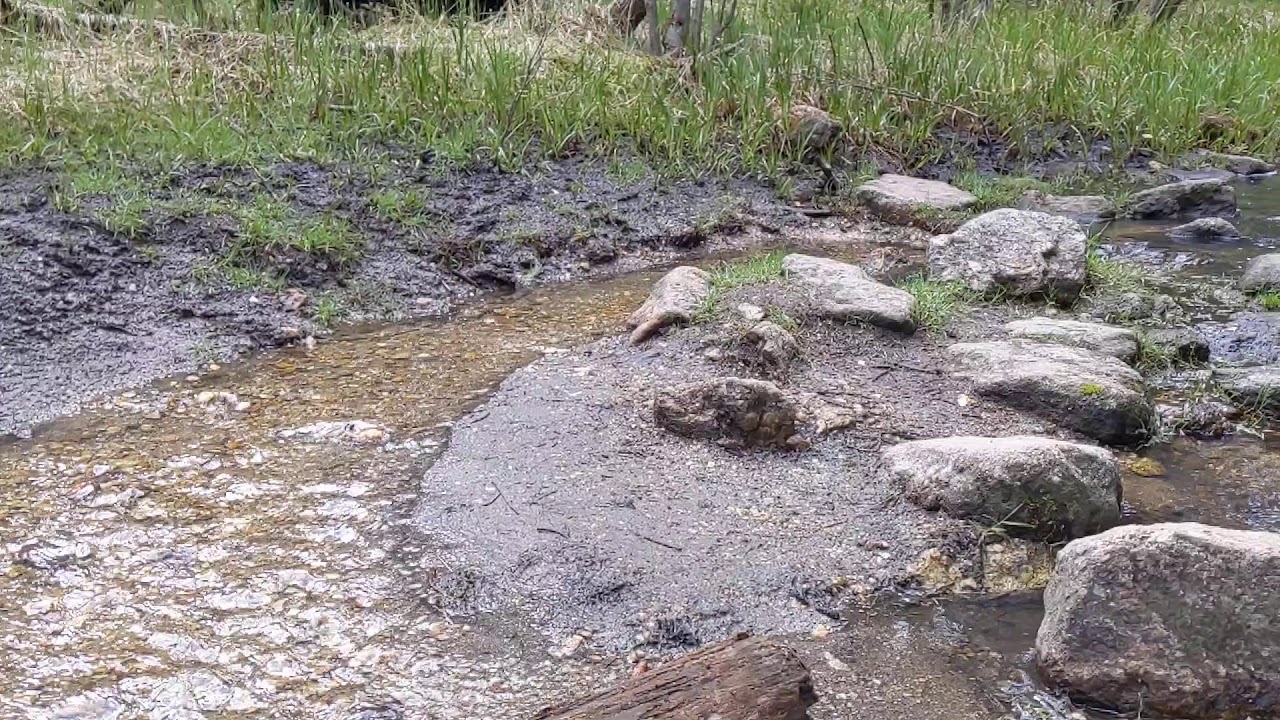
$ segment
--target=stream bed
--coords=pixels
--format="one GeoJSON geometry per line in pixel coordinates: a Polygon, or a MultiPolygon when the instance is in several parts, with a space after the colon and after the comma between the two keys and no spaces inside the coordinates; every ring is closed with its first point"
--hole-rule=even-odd
{"type": "MultiPolygon", "coordinates": [[[[343,720],[523,717],[543,705],[624,679],[632,669],[616,651],[593,645],[590,627],[570,635],[542,634],[509,618],[453,615],[445,601],[459,573],[427,562],[422,538],[409,527],[422,479],[448,441],[451,424],[476,407],[516,368],[618,332],[660,273],[651,270],[591,283],[571,284],[473,303],[448,322],[355,329],[313,348],[299,347],[122,393],[72,417],[41,426],[31,439],[4,441],[0,456],[0,718],[173,718],[317,718],[343,720]]],[[[1037,593],[943,597],[874,596],[792,638],[815,674],[821,700],[814,718],[1079,718],[1081,711],[1035,684],[1029,655],[1041,614],[1037,593]]],[[[1162,471],[1126,476],[1126,505],[1132,522],[1190,520],[1280,532],[1280,445],[1238,434],[1218,441],[1183,438],[1144,450],[1162,471]]],[[[1181,287],[1196,286],[1195,321],[1221,328],[1239,302],[1229,282],[1248,258],[1280,242],[1280,185],[1273,180],[1241,187],[1240,243],[1191,246],[1168,241],[1163,227],[1118,225],[1107,236],[1111,255],[1159,268],[1162,288],[1182,299],[1181,287]]],[[[851,257],[870,250],[861,246],[833,251],[851,257]]]]}

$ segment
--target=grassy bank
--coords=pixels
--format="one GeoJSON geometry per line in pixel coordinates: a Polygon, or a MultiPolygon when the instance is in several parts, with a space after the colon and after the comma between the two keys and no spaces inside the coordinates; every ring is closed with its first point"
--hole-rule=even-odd
{"type": "Polygon", "coordinates": [[[143,20],[168,19],[179,27],[157,31],[144,24],[96,33],[74,26],[57,33],[22,25],[0,33],[0,156],[9,163],[64,159],[124,159],[158,168],[189,162],[252,164],[282,158],[358,161],[375,158],[390,147],[432,151],[445,158],[519,165],[532,156],[623,150],[672,168],[773,174],[791,160],[777,142],[776,107],[799,101],[821,105],[844,122],[849,163],[872,151],[916,165],[970,152],[946,139],[956,134],[1004,138],[1027,157],[1107,137],[1122,155],[1141,147],[1165,156],[1205,145],[1272,155],[1280,142],[1280,53],[1280,16],[1267,2],[1210,0],[1191,6],[1166,28],[1107,27],[1101,10],[1082,3],[1051,3],[1041,10],[1010,2],[975,27],[936,29],[922,0],[759,0],[744,4],[742,23],[726,49],[691,64],[649,58],[609,31],[604,15],[579,3],[526,2],[514,11],[486,24],[403,17],[359,26],[343,19],[319,29],[286,12],[263,18],[244,5],[214,4],[197,24],[186,5],[143,0],[129,12],[143,20]],[[1230,118],[1230,126],[1207,134],[1201,124],[1205,113],[1230,118]]]}

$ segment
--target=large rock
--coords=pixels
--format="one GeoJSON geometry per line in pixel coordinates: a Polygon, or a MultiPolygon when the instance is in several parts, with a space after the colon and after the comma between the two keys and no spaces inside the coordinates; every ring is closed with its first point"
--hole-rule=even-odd
{"type": "Polygon", "coordinates": [[[1114,219],[1119,211],[1116,205],[1112,200],[1102,196],[1058,196],[1035,190],[1028,190],[1019,198],[1018,209],[1041,212],[1052,215],[1066,217],[1086,226],[1102,221],[1114,219]]]}
{"type": "Polygon", "coordinates": [[[1129,218],[1148,219],[1234,215],[1237,208],[1235,189],[1222,181],[1214,179],[1202,179],[1172,183],[1136,193],[1126,206],[1125,213],[1129,218]]]}
{"type": "Polygon", "coordinates": [[[1171,237],[1177,240],[1199,242],[1226,242],[1239,240],[1241,236],[1236,227],[1227,220],[1215,217],[1197,219],[1182,225],[1176,226],[1169,231],[1171,237]]]}
{"type": "Polygon", "coordinates": [[[1245,411],[1255,411],[1273,415],[1280,415],[1280,365],[1261,366],[1237,368],[1219,368],[1214,371],[1213,377],[1215,381],[1232,400],[1242,406],[1245,411]]]}
{"type": "Polygon", "coordinates": [[[706,271],[692,266],[680,266],[670,271],[657,282],[643,305],[632,314],[628,324],[633,330],[629,341],[637,344],[647,339],[664,327],[672,324],[689,322],[710,293],[710,276],[706,271]]]}
{"type": "Polygon", "coordinates": [[[975,393],[1039,416],[1101,442],[1116,444],[1133,444],[1147,439],[1155,428],[1156,421],[1153,405],[1145,395],[1142,377],[1137,371],[1117,359],[1078,348],[1023,340],[997,342],[963,343],[948,347],[947,355],[953,361],[955,374],[972,380],[975,393]]]}
{"type": "Polygon", "coordinates": [[[974,195],[943,182],[892,174],[885,174],[860,186],[856,192],[857,199],[878,216],[895,223],[910,224],[920,219],[921,213],[955,211],[962,211],[972,207],[979,201],[974,195]]]}
{"type": "Polygon", "coordinates": [[[1280,253],[1273,253],[1254,257],[1246,266],[1239,283],[1240,290],[1247,292],[1261,292],[1273,289],[1280,289],[1280,253]]]}
{"type": "Polygon", "coordinates": [[[881,456],[891,475],[905,487],[906,498],[926,509],[941,510],[954,517],[976,520],[989,526],[1008,520],[1013,532],[1044,538],[1074,538],[1096,533],[1117,525],[1121,519],[1121,482],[1119,468],[1111,452],[1102,448],[1037,437],[954,437],[908,442],[890,447],[881,456]]]}
{"type": "Polygon", "coordinates": [[[931,279],[943,281],[961,281],[973,290],[984,293],[1004,292],[1017,296],[1050,296],[1056,300],[1070,301],[1077,297],[1085,282],[1087,237],[1078,224],[1068,219],[1038,212],[1004,209],[987,213],[965,223],[953,233],[933,238],[928,251],[928,264],[931,279]]]}
{"type": "Polygon", "coordinates": [[[1037,637],[1036,654],[1046,679],[1066,687],[1073,696],[1120,710],[1171,717],[1212,718],[1280,718],[1280,546],[1280,534],[1224,529],[1192,523],[1121,527],[1068,544],[1061,553],[1044,595],[1045,615],[1037,637]]]}
{"type": "Polygon", "coordinates": [[[819,314],[827,318],[845,321],[854,320],[899,331],[910,332],[916,327],[913,317],[915,299],[910,293],[875,281],[861,268],[834,260],[792,253],[783,259],[783,268],[788,278],[806,285],[812,290],[814,303],[819,314]]]}
{"type": "Polygon", "coordinates": [[[688,437],[716,440],[727,446],[795,448],[802,442],[795,432],[800,413],[798,405],[789,398],[773,382],[729,377],[706,380],[657,390],[654,406],[654,418],[658,425],[674,433],[688,437]]]}
{"type": "Polygon", "coordinates": [[[1005,327],[1012,337],[1061,344],[1085,349],[1111,356],[1129,363],[1135,359],[1138,349],[1137,336],[1132,330],[1112,325],[1038,317],[1009,322],[1005,327]]]}

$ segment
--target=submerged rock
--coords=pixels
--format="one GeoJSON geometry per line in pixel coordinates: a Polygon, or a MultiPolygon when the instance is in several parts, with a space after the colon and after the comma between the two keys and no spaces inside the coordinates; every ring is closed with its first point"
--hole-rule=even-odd
{"type": "Polygon", "coordinates": [[[1117,359],[1077,348],[1022,340],[1007,341],[957,344],[947,349],[948,356],[955,362],[955,374],[972,380],[976,393],[1039,416],[1104,443],[1127,444],[1144,441],[1157,425],[1153,407],[1145,395],[1142,377],[1137,371],[1117,359]]]}
{"type": "Polygon", "coordinates": [[[1170,236],[1178,240],[1199,242],[1230,241],[1239,240],[1241,236],[1239,232],[1233,224],[1224,219],[1216,217],[1197,219],[1170,229],[1170,236]]]}
{"type": "Polygon", "coordinates": [[[1007,323],[1005,327],[1013,337],[1072,346],[1111,356],[1129,363],[1134,361],[1138,348],[1136,335],[1131,329],[1105,324],[1055,319],[1044,317],[1036,317],[1007,323]]]}
{"type": "Polygon", "coordinates": [[[1017,207],[1022,210],[1035,211],[1068,218],[1085,226],[1089,226],[1100,221],[1113,220],[1119,211],[1114,201],[1102,196],[1058,196],[1035,190],[1029,190],[1020,197],[1017,207]]]}
{"type": "Polygon", "coordinates": [[[729,377],[658,389],[654,405],[654,419],[658,425],[676,434],[688,437],[715,440],[730,446],[796,448],[803,442],[795,432],[800,412],[798,405],[789,398],[773,382],[729,377]]]}
{"type": "Polygon", "coordinates": [[[931,279],[942,281],[961,281],[973,290],[983,293],[1004,292],[1017,296],[1050,296],[1056,300],[1069,301],[1077,297],[1085,282],[1087,237],[1078,224],[1066,218],[1030,211],[1003,209],[987,213],[965,223],[953,233],[934,238],[928,250],[928,265],[931,279]]]}
{"type": "Polygon", "coordinates": [[[1237,208],[1235,189],[1222,181],[1214,179],[1201,179],[1171,183],[1137,193],[1130,200],[1125,209],[1125,216],[1137,219],[1148,219],[1234,215],[1237,208]]]}
{"type": "Polygon", "coordinates": [[[1121,487],[1118,466],[1111,452],[1103,448],[1038,437],[954,437],[908,442],[891,447],[881,455],[891,475],[904,486],[907,499],[928,510],[941,510],[954,517],[975,520],[989,526],[1008,520],[1011,533],[1047,538],[1081,537],[1113,527],[1121,521],[1121,487]]]}
{"type": "Polygon", "coordinates": [[[1070,543],[1061,553],[1044,595],[1045,615],[1037,636],[1036,653],[1040,667],[1049,680],[1066,687],[1073,696],[1124,711],[1140,711],[1178,718],[1275,717],[1280,713],[1280,579],[1280,534],[1222,529],[1192,522],[1124,527],[1070,543]]]}
{"type": "Polygon", "coordinates": [[[860,267],[829,259],[791,253],[783,259],[783,268],[788,277],[810,288],[817,312],[820,316],[841,321],[853,320],[904,332],[911,332],[916,328],[913,316],[915,300],[911,293],[875,281],[860,267]]]}
{"type": "Polygon", "coordinates": [[[943,182],[892,174],[885,174],[860,186],[856,192],[857,199],[879,217],[900,224],[910,224],[920,219],[921,213],[935,212],[960,211],[973,207],[978,201],[976,196],[943,182]]]}
{"type": "Polygon", "coordinates": [[[1249,261],[1239,282],[1239,288],[1245,292],[1261,292],[1273,289],[1280,289],[1280,253],[1273,253],[1256,257],[1249,261]]]}
{"type": "Polygon", "coordinates": [[[1280,414],[1280,365],[1267,365],[1254,367],[1234,368],[1219,368],[1214,370],[1213,378],[1229,397],[1245,409],[1273,415],[1280,414]]]}
{"type": "Polygon", "coordinates": [[[633,344],[641,343],[668,325],[690,322],[700,306],[710,294],[710,276],[706,271],[692,266],[681,266],[670,271],[657,282],[643,305],[631,315],[627,325],[633,329],[630,339],[633,344]]]}

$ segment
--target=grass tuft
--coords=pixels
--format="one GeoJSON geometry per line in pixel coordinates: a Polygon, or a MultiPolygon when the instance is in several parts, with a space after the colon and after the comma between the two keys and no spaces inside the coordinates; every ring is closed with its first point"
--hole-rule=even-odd
{"type": "Polygon", "coordinates": [[[940,332],[946,328],[955,314],[967,310],[980,296],[962,282],[956,281],[943,282],[931,280],[921,275],[914,275],[899,285],[915,298],[913,317],[917,325],[931,332],[940,332]]]}
{"type": "Polygon", "coordinates": [[[1269,312],[1280,311],[1280,291],[1274,290],[1269,290],[1257,296],[1258,301],[1264,310],[1269,312]]]}

